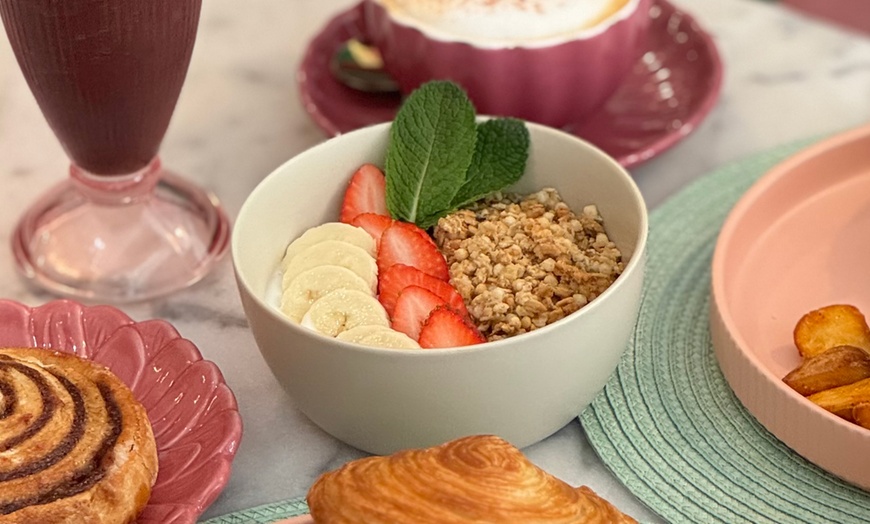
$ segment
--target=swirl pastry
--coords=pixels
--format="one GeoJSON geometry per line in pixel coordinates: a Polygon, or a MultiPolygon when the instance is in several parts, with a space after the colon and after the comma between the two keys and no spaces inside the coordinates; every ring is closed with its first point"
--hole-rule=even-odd
{"type": "Polygon", "coordinates": [[[157,472],[156,446],[146,412],[127,387],[110,371],[100,365],[76,356],[32,348],[0,348],[0,524],[49,523],[132,523],[148,501],[157,472]]]}
{"type": "Polygon", "coordinates": [[[496,436],[473,436],[459,439],[431,448],[402,451],[390,456],[365,458],[350,462],[338,470],[322,475],[311,488],[307,497],[312,517],[317,524],[365,523],[370,524],[458,523],[593,524],[636,522],[586,487],[574,488],[533,465],[517,448],[496,436]]]}

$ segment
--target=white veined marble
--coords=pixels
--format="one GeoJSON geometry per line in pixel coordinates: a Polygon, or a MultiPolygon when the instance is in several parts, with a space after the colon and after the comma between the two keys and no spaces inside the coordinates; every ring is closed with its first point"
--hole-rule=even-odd
{"type": "MultiPolygon", "coordinates": [[[[719,104],[694,133],[676,147],[632,171],[652,209],[690,181],[726,163],[795,139],[839,131],[870,120],[870,39],[794,13],[780,5],[754,0],[681,0],[676,3],[691,13],[712,33],[725,63],[725,80],[719,104]]],[[[188,77],[161,152],[166,165],[215,190],[233,218],[248,192],[270,171],[287,158],[325,139],[301,107],[295,85],[295,70],[306,43],[332,14],[353,4],[355,0],[205,0],[198,40],[188,77]]],[[[363,455],[324,434],[296,410],[262,361],[245,321],[227,257],[212,275],[191,289],[153,302],[122,307],[134,319],[165,318],[220,366],[237,397],[246,425],[229,486],[204,516],[208,517],[304,494],[319,473],[363,455]]],[[[48,187],[66,176],[67,159],[39,112],[4,38],[0,42],[0,197],[0,296],[36,306],[54,297],[30,289],[16,277],[9,245],[11,230],[19,215],[48,187]]],[[[551,438],[526,450],[533,461],[572,484],[587,484],[640,521],[660,522],[609,474],[588,445],[576,421],[551,438]]]]}

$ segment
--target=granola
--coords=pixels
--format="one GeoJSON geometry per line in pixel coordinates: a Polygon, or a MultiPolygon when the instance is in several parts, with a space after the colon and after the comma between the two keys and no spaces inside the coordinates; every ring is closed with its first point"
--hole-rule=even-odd
{"type": "Polygon", "coordinates": [[[449,266],[451,281],[465,301],[472,317],[483,334],[491,341],[534,330],[556,321],[581,308],[603,292],[625,269],[620,251],[608,237],[596,205],[586,205],[580,214],[575,214],[552,187],[526,196],[496,193],[470,207],[441,218],[434,229],[434,237],[449,266]]]}

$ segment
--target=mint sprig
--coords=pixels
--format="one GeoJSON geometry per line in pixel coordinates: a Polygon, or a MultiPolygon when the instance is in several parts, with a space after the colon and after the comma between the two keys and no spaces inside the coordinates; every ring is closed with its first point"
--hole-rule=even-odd
{"type": "Polygon", "coordinates": [[[414,223],[425,229],[435,224],[442,216],[516,182],[524,172],[529,146],[529,134],[523,121],[509,118],[497,118],[476,124],[474,107],[460,86],[448,81],[433,81],[423,85],[412,93],[402,105],[391,128],[385,164],[387,208],[393,218],[414,223]]]}
{"type": "Polygon", "coordinates": [[[471,162],[476,140],[474,107],[459,87],[449,82],[434,82],[417,89],[404,102],[391,128],[385,166],[387,181],[386,191],[387,207],[393,218],[415,223],[422,217],[433,216],[449,206],[456,189],[464,183],[466,172],[471,162]]]}

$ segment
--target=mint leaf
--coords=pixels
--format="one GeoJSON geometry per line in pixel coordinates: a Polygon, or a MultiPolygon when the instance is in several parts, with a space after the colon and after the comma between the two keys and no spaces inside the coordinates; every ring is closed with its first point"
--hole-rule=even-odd
{"type": "Polygon", "coordinates": [[[385,163],[387,208],[393,218],[415,223],[422,218],[434,216],[449,208],[455,194],[465,182],[466,174],[474,153],[476,136],[475,109],[465,93],[456,84],[446,81],[436,81],[423,84],[404,101],[391,128],[385,163]]]}
{"type": "Polygon", "coordinates": [[[387,208],[393,218],[413,223],[425,229],[435,224],[439,218],[494,191],[500,190],[516,182],[524,172],[529,150],[530,138],[524,122],[514,118],[499,118],[476,124],[474,107],[463,90],[451,81],[434,81],[423,85],[412,93],[402,105],[391,127],[385,162],[387,208]]]}
{"type": "Polygon", "coordinates": [[[475,151],[467,173],[465,182],[451,201],[450,208],[455,209],[476,201],[490,193],[507,187],[519,180],[524,172],[530,143],[529,133],[523,121],[511,118],[500,118],[486,121],[478,125],[475,151]]]}

